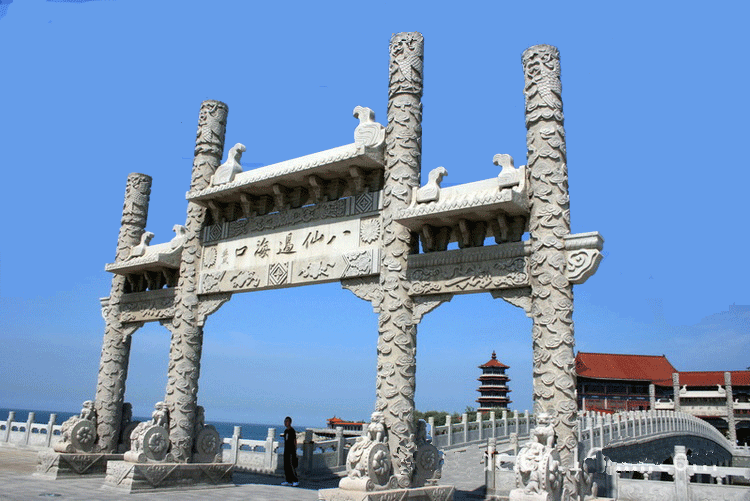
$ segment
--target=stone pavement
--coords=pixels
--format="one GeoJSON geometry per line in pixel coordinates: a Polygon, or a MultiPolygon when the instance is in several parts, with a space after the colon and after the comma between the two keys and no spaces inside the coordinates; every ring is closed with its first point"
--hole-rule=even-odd
{"type": "MultiPolygon", "coordinates": [[[[103,477],[92,478],[57,480],[48,480],[32,476],[36,466],[37,450],[0,447],[0,500],[24,501],[47,498],[60,500],[101,501],[132,499],[136,501],[199,500],[215,499],[225,501],[318,500],[317,489],[337,487],[338,479],[316,482],[303,480],[298,488],[280,486],[281,478],[276,477],[235,473],[234,478],[235,485],[211,488],[147,493],[127,494],[102,489],[103,477]]],[[[455,485],[457,490],[455,501],[483,500],[484,470],[481,461],[482,451],[477,445],[446,452],[443,479],[440,483],[455,485]]]]}

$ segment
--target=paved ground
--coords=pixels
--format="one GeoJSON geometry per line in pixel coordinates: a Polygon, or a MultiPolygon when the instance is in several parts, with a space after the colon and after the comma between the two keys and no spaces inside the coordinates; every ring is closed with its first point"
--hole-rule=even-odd
{"type": "MultiPolygon", "coordinates": [[[[234,484],[226,487],[153,493],[140,493],[131,495],[108,491],[101,488],[103,481],[102,477],[53,481],[34,477],[37,451],[4,447],[0,447],[0,500],[26,501],[34,499],[47,499],[91,501],[104,501],[130,499],[137,501],[199,500],[243,501],[318,500],[317,489],[336,487],[338,480],[319,482],[303,481],[298,488],[280,486],[281,478],[246,474],[234,474],[234,484]]],[[[441,484],[457,486],[455,501],[483,500],[484,465],[480,463],[483,451],[476,446],[446,452],[441,484]]]]}

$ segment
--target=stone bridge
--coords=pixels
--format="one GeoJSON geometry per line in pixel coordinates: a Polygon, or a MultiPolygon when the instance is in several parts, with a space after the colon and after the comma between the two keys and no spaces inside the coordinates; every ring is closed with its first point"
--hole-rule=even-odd
{"type": "MultiPolygon", "coordinates": [[[[750,490],[745,487],[750,484],[750,450],[746,447],[739,447],[729,441],[722,433],[705,421],[689,414],[671,411],[649,410],[609,414],[590,412],[580,414],[578,420],[578,447],[576,463],[581,469],[579,477],[585,482],[588,472],[589,489],[594,481],[600,487],[599,496],[617,488],[620,476],[627,481],[639,470],[633,464],[639,464],[641,469],[674,468],[676,450],[683,451],[694,475],[702,475],[709,485],[718,479],[718,484],[733,476],[744,487],[740,489],[750,500],[750,490]]],[[[485,461],[485,480],[487,499],[505,496],[515,487],[516,478],[513,469],[519,448],[506,439],[496,440],[490,439],[486,450],[481,450],[484,457],[492,457],[491,461],[485,461]]],[[[473,451],[477,464],[480,460],[478,451],[473,451]]],[[[584,484],[581,491],[587,492],[584,484]]],[[[522,437],[520,446],[525,445],[522,437]]],[[[715,499],[722,499],[723,493],[715,499]]]]}

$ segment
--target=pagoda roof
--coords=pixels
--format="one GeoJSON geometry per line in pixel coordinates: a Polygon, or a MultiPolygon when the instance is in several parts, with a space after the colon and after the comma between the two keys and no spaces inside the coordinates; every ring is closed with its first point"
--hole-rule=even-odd
{"type": "Polygon", "coordinates": [[[489,361],[477,367],[482,368],[490,368],[494,367],[503,368],[510,368],[510,367],[498,361],[496,355],[495,351],[492,352],[492,357],[489,361]]]}
{"type": "Polygon", "coordinates": [[[576,372],[578,376],[595,379],[622,380],[645,381],[662,385],[672,385],[672,374],[678,372],[667,359],[664,355],[659,356],[620,354],[594,353],[579,352],[576,356],[576,372]]]}

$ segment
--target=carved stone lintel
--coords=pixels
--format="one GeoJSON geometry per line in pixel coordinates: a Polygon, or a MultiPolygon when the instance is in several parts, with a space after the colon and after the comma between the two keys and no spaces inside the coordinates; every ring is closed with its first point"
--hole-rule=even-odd
{"type": "Polygon", "coordinates": [[[414,297],[414,306],[413,311],[414,321],[417,323],[421,322],[423,316],[432,311],[442,304],[449,301],[453,298],[453,294],[436,294],[434,295],[414,297]]]}
{"type": "Polygon", "coordinates": [[[343,279],[341,281],[342,288],[349,290],[359,298],[367,301],[371,303],[375,313],[379,313],[380,303],[382,302],[383,296],[379,281],[379,277],[375,276],[370,277],[343,279]]]}
{"type": "Polygon", "coordinates": [[[530,287],[522,287],[522,288],[494,290],[490,291],[492,297],[496,299],[500,298],[512,305],[519,307],[523,309],[527,317],[531,317],[531,291],[530,287]]]}

